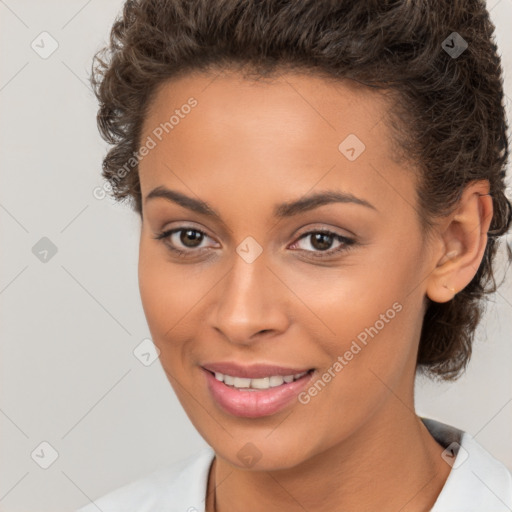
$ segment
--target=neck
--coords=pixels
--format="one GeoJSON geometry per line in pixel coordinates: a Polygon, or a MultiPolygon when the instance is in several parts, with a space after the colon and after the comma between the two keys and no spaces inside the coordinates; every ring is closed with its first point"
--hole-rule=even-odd
{"type": "Polygon", "coordinates": [[[416,512],[430,509],[434,504],[450,472],[450,468],[441,457],[443,449],[433,438],[418,417],[402,403],[394,399],[396,407],[388,408],[346,440],[292,468],[269,471],[261,471],[240,469],[217,455],[211,468],[208,489],[207,512],[235,512],[240,510],[264,510],[268,512],[297,511],[325,512],[335,510],[395,512],[416,512]],[[257,504],[254,509],[250,508],[250,503],[257,504]],[[223,482],[216,486],[214,482],[223,482]]]}

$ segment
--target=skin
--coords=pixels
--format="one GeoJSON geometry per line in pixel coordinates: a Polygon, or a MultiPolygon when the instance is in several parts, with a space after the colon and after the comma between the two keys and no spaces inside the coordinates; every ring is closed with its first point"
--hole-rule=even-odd
{"type": "MultiPolygon", "coordinates": [[[[222,222],[189,210],[162,197],[143,202],[139,260],[139,284],[144,311],[165,372],[191,422],[217,453],[209,475],[207,510],[212,512],[214,491],[216,512],[255,511],[422,511],[431,509],[452,468],[441,458],[442,450],[414,412],[415,363],[426,298],[440,302],[448,301],[471,281],[483,257],[493,207],[487,180],[468,185],[454,214],[439,220],[434,238],[428,245],[422,234],[417,214],[414,169],[396,159],[384,118],[388,104],[383,94],[319,77],[287,72],[272,81],[252,82],[233,71],[220,74],[192,73],[164,84],[155,94],[143,127],[141,142],[192,95],[199,103],[139,163],[142,199],[160,185],[206,202],[221,215],[222,222]],[[305,405],[295,401],[280,412],[263,418],[240,418],[224,412],[210,397],[200,365],[214,361],[256,362],[293,367],[314,367],[321,376],[360,334],[397,302],[403,307],[325,387],[305,405]],[[322,190],[342,190],[370,202],[375,209],[352,203],[331,203],[283,220],[272,217],[273,206],[322,190]],[[323,250],[309,232],[324,228],[357,241],[356,245],[321,260],[313,256],[323,250]],[[356,134],[367,148],[351,162],[337,148],[349,134],[356,134]],[[161,231],[182,226],[207,233],[200,243],[180,236],[180,232],[165,240],[154,239],[161,231]],[[255,239],[264,252],[249,264],[235,250],[248,235],[255,239]],[[246,467],[236,455],[250,441],[262,455],[252,467],[246,467]],[[189,253],[181,258],[171,252],[169,244],[189,253]]],[[[325,250],[344,246],[335,236],[325,250]]]]}

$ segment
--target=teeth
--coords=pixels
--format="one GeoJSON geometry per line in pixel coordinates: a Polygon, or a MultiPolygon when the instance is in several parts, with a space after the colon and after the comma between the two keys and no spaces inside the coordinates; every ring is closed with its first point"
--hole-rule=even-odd
{"type": "MultiPolygon", "coordinates": [[[[233,385],[238,388],[249,388],[251,384],[251,379],[249,378],[245,378],[236,377],[234,380],[233,385]]],[[[223,381],[227,383],[229,382],[223,381]]],[[[229,376],[224,376],[227,377],[229,376]]]]}
{"type": "Polygon", "coordinates": [[[274,387],[279,386],[283,384],[284,380],[283,376],[271,376],[269,379],[269,385],[270,387],[274,387]]]}
{"type": "Polygon", "coordinates": [[[273,376],[253,379],[247,378],[235,377],[217,372],[215,372],[215,378],[219,381],[223,382],[227,385],[232,386],[238,389],[256,389],[263,390],[282,385],[284,383],[289,383],[302,377],[308,373],[307,371],[298,374],[283,376],[273,376]]]}

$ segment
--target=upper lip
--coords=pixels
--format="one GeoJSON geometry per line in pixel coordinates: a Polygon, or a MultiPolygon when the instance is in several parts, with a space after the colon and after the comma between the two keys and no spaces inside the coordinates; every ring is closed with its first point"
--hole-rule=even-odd
{"type": "Polygon", "coordinates": [[[272,376],[282,376],[293,375],[309,371],[313,368],[297,368],[285,367],[277,365],[267,364],[262,364],[242,365],[230,362],[219,362],[215,363],[210,363],[202,365],[203,368],[211,372],[215,372],[229,375],[234,377],[249,378],[262,378],[272,376]]]}

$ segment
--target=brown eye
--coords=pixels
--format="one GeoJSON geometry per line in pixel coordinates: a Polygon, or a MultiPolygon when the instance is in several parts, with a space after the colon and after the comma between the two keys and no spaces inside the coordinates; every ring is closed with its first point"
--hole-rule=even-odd
{"type": "Polygon", "coordinates": [[[204,245],[203,243],[205,239],[212,239],[207,234],[200,230],[189,226],[183,226],[181,227],[167,230],[160,233],[156,236],[154,238],[164,243],[167,248],[174,254],[184,258],[187,257],[194,257],[208,251],[209,247],[204,245]]]}
{"type": "Polygon", "coordinates": [[[305,233],[291,246],[297,246],[301,252],[306,253],[314,258],[318,258],[334,256],[337,253],[341,253],[347,251],[356,245],[356,241],[333,232],[326,230],[318,230],[305,233]],[[309,241],[309,244],[312,249],[301,247],[302,241],[309,241]],[[331,248],[334,242],[338,242],[339,245],[333,249],[331,248]]]}
{"type": "Polygon", "coordinates": [[[321,232],[310,234],[311,239],[311,245],[315,248],[319,250],[325,250],[329,249],[333,242],[333,235],[321,232]]]}
{"type": "Polygon", "coordinates": [[[202,241],[204,237],[203,233],[197,230],[193,229],[182,229],[179,238],[181,243],[186,247],[192,248],[196,248],[202,241]]]}

